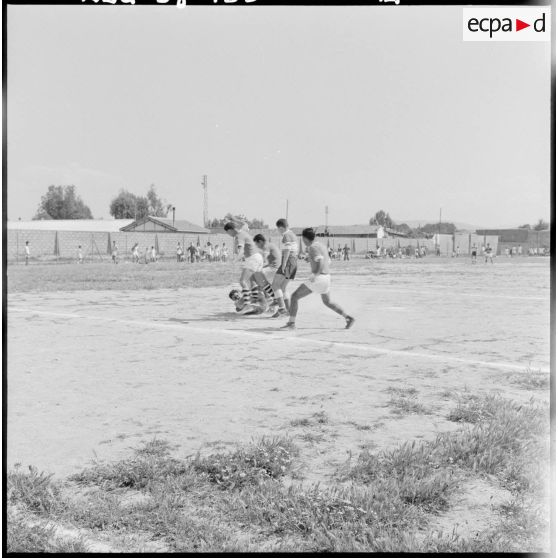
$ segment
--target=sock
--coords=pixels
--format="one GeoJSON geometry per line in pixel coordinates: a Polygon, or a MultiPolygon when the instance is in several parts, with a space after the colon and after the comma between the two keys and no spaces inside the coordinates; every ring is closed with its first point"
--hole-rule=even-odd
{"type": "Polygon", "coordinates": [[[270,301],[274,300],[274,293],[269,283],[267,283],[264,287],[263,291],[267,299],[270,301]]]}
{"type": "Polygon", "coordinates": [[[254,303],[258,301],[259,297],[259,288],[256,286],[254,286],[251,291],[251,301],[254,303]]]}
{"type": "Polygon", "coordinates": [[[247,289],[242,288],[242,300],[244,306],[250,302],[250,291],[247,289]]]}

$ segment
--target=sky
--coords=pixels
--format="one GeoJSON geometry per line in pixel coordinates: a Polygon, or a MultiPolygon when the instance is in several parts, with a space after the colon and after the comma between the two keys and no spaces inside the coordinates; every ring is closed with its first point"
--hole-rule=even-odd
{"type": "Polygon", "coordinates": [[[437,222],[441,208],[443,221],[471,223],[481,227],[517,226],[550,218],[550,42],[462,42],[462,7],[453,6],[389,7],[189,6],[181,11],[174,6],[7,6],[8,52],[8,179],[7,188],[8,220],[30,220],[49,184],[73,184],[96,218],[109,218],[109,202],[123,188],[143,196],[153,183],[161,197],[176,206],[176,218],[203,224],[202,175],[208,175],[210,219],[232,211],[273,224],[288,211],[292,226],[316,226],[325,223],[325,206],[329,207],[329,225],[366,223],[381,208],[396,221],[415,220],[437,222]]]}

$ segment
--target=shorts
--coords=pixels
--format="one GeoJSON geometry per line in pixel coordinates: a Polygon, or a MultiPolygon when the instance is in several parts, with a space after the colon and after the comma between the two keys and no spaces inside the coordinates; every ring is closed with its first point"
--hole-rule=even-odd
{"type": "Polygon", "coordinates": [[[262,255],[260,253],[256,253],[246,258],[245,259],[242,265],[242,270],[248,270],[254,273],[263,271],[263,266],[264,264],[262,255]]]}
{"type": "Polygon", "coordinates": [[[272,283],[275,276],[278,271],[278,268],[277,268],[268,267],[263,269],[263,273],[266,279],[270,284],[272,283]]]}
{"type": "Polygon", "coordinates": [[[287,260],[285,267],[285,272],[283,272],[280,265],[276,273],[278,275],[284,276],[286,279],[290,280],[295,279],[297,270],[297,258],[295,254],[290,254],[287,260]]]}
{"type": "Polygon", "coordinates": [[[314,281],[310,281],[310,279],[304,282],[304,285],[310,289],[313,292],[321,295],[329,293],[330,287],[331,279],[330,275],[321,274],[316,277],[314,281]]]}
{"type": "Polygon", "coordinates": [[[477,256],[477,251],[472,251],[472,256],[475,257],[477,256]]]}

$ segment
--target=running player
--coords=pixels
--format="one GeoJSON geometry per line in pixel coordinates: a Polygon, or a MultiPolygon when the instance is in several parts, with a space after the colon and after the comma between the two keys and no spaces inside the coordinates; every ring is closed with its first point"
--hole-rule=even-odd
{"type": "Polygon", "coordinates": [[[242,229],[241,226],[231,221],[224,226],[224,229],[228,235],[234,238],[236,251],[243,254],[243,259],[242,270],[239,282],[242,289],[242,304],[241,313],[250,312],[252,305],[250,304],[251,294],[251,280],[254,274],[263,270],[263,257],[258,251],[249,233],[242,229]]]}
{"type": "Polygon", "coordinates": [[[290,281],[295,278],[297,270],[297,264],[298,244],[296,235],[290,230],[286,219],[279,219],[276,223],[278,231],[282,234],[281,245],[281,254],[282,252],[281,262],[274,278],[272,285],[272,289],[275,295],[275,304],[278,308],[273,316],[274,318],[287,314],[289,301],[286,295],[286,289],[290,281]]]}
{"type": "Polygon", "coordinates": [[[311,228],[305,228],[302,233],[302,239],[308,251],[312,274],[308,280],[298,287],[291,297],[288,323],[281,329],[295,329],[295,322],[298,310],[298,301],[312,293],[320,294],[323,302],[326,306],[345,318],[346,323],[345,328],[349,329],[354,323],[356,319],[345,313],[343,309],[331,301],[329,292],[330,290],[330,276],[329,265],[330,263],[326,247],[315,241],[315,231],[311,228]]]}

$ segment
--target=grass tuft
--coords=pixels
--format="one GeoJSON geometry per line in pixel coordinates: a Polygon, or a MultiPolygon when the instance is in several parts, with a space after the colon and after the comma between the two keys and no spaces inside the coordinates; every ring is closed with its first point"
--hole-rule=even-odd
{"type": "Polygon", "coordinates": [[[95,462],[93,466],[70,477],[70,479],[78,484],[100,486],[108,490],[120,488],[132,488],[139,489],[144,488],[151,482],[169,477],[183,475],[187,470],[187,464],[169,456],[169,443],[160,441],[147,442],[143,447],[136,450],[132,458],[114,463],[95,462]]]}
{"type": "Polygon", "coordinates": [[[207,476],[211,482],[218,484],[222,489],[232,489],[251,484],[259,484],[267,478],[278,479],[284,476],[291,469],[294,459],[298,453],[298,449],[289,438],[272,438],[264,437],[245,448],[240,448],[231,453],[224,453],[214,454],[203,458],[198,455],[192,463],[194,470],[207,476]]]}
{"type": "Polygon", "coordinates": [[[22,506],[27,510],[33,513],[40,514],[47,514],[56,511],[62,504],[59,486],[52,479],[53,475],[48,475],[43,472],[39,472],[35,467],[29,466],[27,471],[21,470],[21,465],[16,465],[14,470],[8,471],[7,478],[7,500],[9,504],[22,506]]]}

